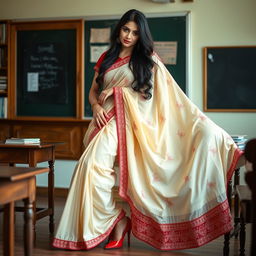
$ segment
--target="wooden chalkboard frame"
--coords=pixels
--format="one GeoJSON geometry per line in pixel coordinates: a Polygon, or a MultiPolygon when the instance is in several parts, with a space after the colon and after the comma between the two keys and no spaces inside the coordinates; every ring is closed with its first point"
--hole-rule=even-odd
{"type": "Polygon", "coordinates": [[[84,71],[83,73],[84,62],[83,58],[84,54],[84,46],[83,42],[84,34],[84,23],[83,19],[72,20],[57,20],[37,21],[19,22],[15,22],[11,23],[11,39],[10,68],[10,73],[12,74],[10,80],[10,85],[9,106],[11,106],[10,115],[10,119],[23,120],[59,120],[61,121],[83,119],[83,108],[80,106],[83,106],[84,94],[83,90],[84,78],[84,71]],[[75,62],[76,66],[75,71],[75,86],[75,96],[76,98],[72,106],[75,110],[75,114],[71,116],[39,116],[35,115],[23,116],[17,114],[17,43],[17,31],[41,31],[43,30],[49,31],[52,30],[75,30],[75,36],[76,40],[75,45],[75,62]]]}
{"type": "MultiPolygon", "coordinates": [[[[252,68],[251,61],[256,55],[256,46],[252,45],[250,46],[228,46],[204,47],[203,50],[203,108],[205,112],[256,112],[256,102],[252,95],[256,95],[252,85],[256,85],[256,75],[250,75],[256,72],[250,72],[252,68]],[[233,81],[233,76],[229,73],[237,72],[233,70],[240,68],[237,63],[243,63],[243,75],[239,73],[239,77],[247,81],[240,86],[242,93],[241,97],[235,97],[233,91],[235,85],[231,82],[230,83],[226,82],[220,83],[210,78],[217,77],[218,81],[233,81]],[[229,70],[234,69],[230,72],[219,67],[217,68],[212,68],[212,65],[218,65],[219,61],[222,57],[225,66],[229,65],[229,70]],[[234,56],[230,57],[230,55],[234,55],[236,52],[236,57],[239,61],[234,60],[234,56]],[[238,57],[242,55],[242,60],[238,57]],[[247,65],[248,69],[245,68],[244,65],[247,65]],[[250,58],[246,58],[249,56],[254,56],[250,58]],[[223,76],[223,80],[221,80],[221,76],[223,76]],[[214,97],[217,97],[216,102],[214,97]],[[249,101],[245,103],[246,99],[249,101]]],[[[239,85],[236,85],[235,89],[239,91],[239,85]]]]}

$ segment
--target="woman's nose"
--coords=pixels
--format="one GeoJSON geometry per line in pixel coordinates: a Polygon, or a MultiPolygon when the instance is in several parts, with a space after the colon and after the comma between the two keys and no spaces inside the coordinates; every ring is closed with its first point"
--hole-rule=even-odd
{"type": "Polygon", "coordinates": [[[127,35],[127,38],[131,38],[131,34],[132,35],[130,31],[127,35]]]}

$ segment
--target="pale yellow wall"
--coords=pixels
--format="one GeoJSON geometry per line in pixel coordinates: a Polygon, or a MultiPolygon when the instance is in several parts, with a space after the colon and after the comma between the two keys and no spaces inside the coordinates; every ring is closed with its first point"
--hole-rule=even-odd
{"type": "MultiPolygon", "coordinates": [[[[187,11],[191,11],[192,50],[191,59],[192,59],[190,99],[202,109],[203,95],[202,90],[203,86],[202,77],[202,48],[206,46],[231,45],[256,45],[256,17],[255,13],[256,7],[256,0],[196,0],[192,3],[184,3],[180,0],[178,0],[174,3],[163,4],[155,3],[150,0],[50,0],[0,0],[0,18],[13,19],[41,19],[79,17],[106,15],[120,15],[131,8],[137,8],[146,14],[187,11]]],[[[230,133],[241,133],[246,134],[250,137],[256,136],[256,113],[205,113],[212,119],[230,133]]]]}
{"type": "MultiPolygon", "coordinates": [[[[187,11],[191,11],[191,28],[192,32],[191,49],[192,70],[191,77],[191,91],[190,99],[202,109],[203,95],[202,90],[203,86],[202,61],[202,48],[206,46],[252,45],[256,45],[256,0],[196,0],[192,3],[184,3],[180,0],[173,3],[164,4],[154,3],[150,0],[42,0],[0,0],[0,19],[4,18],[9,19],[34,19],[80,17],[104,15],[120,15],[129,9],[134,8],[138,9],[146,14],[187,11]]],[[[230,133],[248,134],[248,137],[256,137],[256,113],[205,113],[214,121],[230,133]]]]}

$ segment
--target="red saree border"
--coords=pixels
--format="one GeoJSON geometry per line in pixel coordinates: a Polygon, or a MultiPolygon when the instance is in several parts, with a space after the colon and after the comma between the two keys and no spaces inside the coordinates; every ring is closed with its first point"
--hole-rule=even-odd
{"type": "MultiPolygon", "coordinates": [[[[233,228],[231,215],[230,214],[229,205],[227,199],[224,202],[209,211],[203,215],[190,221],[170,224],[159,224],[151,218],[142,214],[132,205],[132,231],[134,236],[156,248],[162,250],[179,250],[199,247],[207,243],[228,232],[233,228]]],[[[132,204],[131,200],[129,203],[132,204]]]]}
{"type": "MultiPolygon", "coordinates": [[[[132,231],[134,236],[156,248],[162,250],[179,250],[198,247],[203,245],[232,230],[233,226],[229,205],[227,199],[201,216],[190,221],[170,224],[160,224],[150,217],[143,214],[134,206],[133,202],[127,193],[128,181],[128,166],[127,155],[126,132],[125,110],[124,105],[122,88],[114,88],[114,94],[116,115],[118,142],[118,157],[120,172],[119,195],[128,202],[131,209],[132,225],[132,231]]],[[[228,179],[230,179],[241,153],[239,151],[235,151],[234,159],[228,172],[228,179]]]]}
{"type": "Polygon", "coordinates": [[[83,241],[77,242],[65,240],[60,239],[56,238],[53,239],[52,246],[56,248],[72,250],[88,250],[94,248],[107,238],[115,226],[118,222],[120,220],[125,216],[125,212],[122,210],[120,214],[119,214],[117,218],[108,230],[103,234],[95,238],[88,241],[83,241]]]}
{"type": "Polygon", "coordinates": [[[109,68],[107,69],[105,73],[106,73],[114,69],[119,68],[119,67],[128,63],[129,63],[130,59],[130,56],[128,56],[124,58],[119,60],[115,63],[109,68]]]}
{"type": "Polygon", "coordinates": [[[126,200],[128,200],[127,193],[126,195],[127,190],[128,180],[128,169],[127,154],[126,133],[125,114],[123,98],[123,92],[121,87],[114,87],[114,97],[115,103],[116,121],[117,130],[118,144],[118,160],[120,172],[119,175],[119,183],[120,181],[119,190],[119,195],[126,200]]]}
{"type": "MultiPolygon", "coordinates": [[[[127,57],[117,59],[117,61],[113,64],[112,65],[105,73],[111,70],[119,67],[129,62],[130,61],[130,57],[132,56],[125,56],[127,57]]],[[[96,72],[99,72],[99,66],[98,68],[95,64],[94,69],[96,72]]]]}

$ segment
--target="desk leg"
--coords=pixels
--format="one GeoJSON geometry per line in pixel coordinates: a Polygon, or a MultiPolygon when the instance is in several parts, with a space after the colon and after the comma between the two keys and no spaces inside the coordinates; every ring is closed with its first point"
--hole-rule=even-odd
{"type": "Polygon", "coordinates": [[[29,198],[28,198],[24,200],[24,205],[25,209],[24,216],[24,255],[28,256],[32,256],[33,244],[34,240],[33,237],[34,233],[33,226],[33,219],[34,215],[33,206],[33,201],[29,198]]]}
{"type": "Polygon", "coordinates": [[[14,256],[14,202],[12,202],[10,203],[5,205],[4,208],[4,218],[3,233],[4,241],[3,246],[4,256],[14,256]]]}
{"type": "Polygon", "coordinates": [[[54,232],[54,161],[49,161],[49,170],[50,168],[48,175],[48,208],[51,209],[50,219],[49,228],[51,234],[55,233],[54,232]]]}

